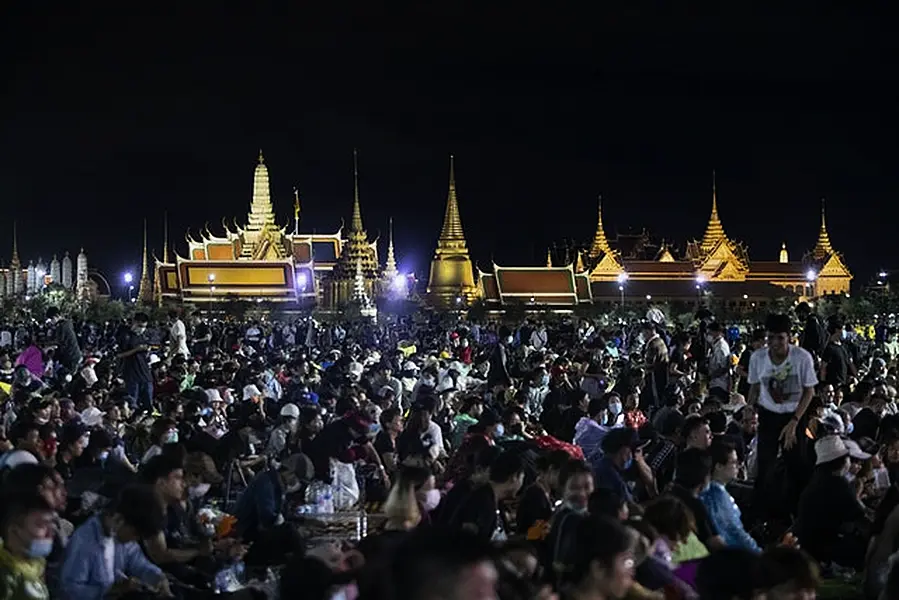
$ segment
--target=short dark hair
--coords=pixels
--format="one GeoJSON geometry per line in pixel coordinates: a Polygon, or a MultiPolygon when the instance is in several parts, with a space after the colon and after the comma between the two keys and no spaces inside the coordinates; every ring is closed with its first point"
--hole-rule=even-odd
{"type": "Polygon", "coordinates": [[[167,478],[175,471],[183,468],[183,464],[170,456],[162,455],[157,455],[146,462],[140,469],[140,478],[142,482],[150,485],[155,484],[158,480],[167,478]]]}
{"type": "Polygon", "coordinates": [[[8,472],[3,480],[4,495],[5,493],[13,494],[19,492],[33,492],[39,488],[48,479],[55,480],[55,472],[52,468],[45,465],[37,464],[21,464],[8,472]]]}
{"type": "Polygon", "coordinates": [[[592,471],[588,465],[583,461],[581,461],[573,458],[568,460],[561,470],[559,478],[559,486],[564,487],[569,480],[578,475],[582,475],[588,474],[592,475],[592,471]]]}
{"type": "Polygon", "coordinates": [[[402,414],[398,408],[392,407],[382,411],[379,418],[380,423],[382,427],[386,427],[390,423],[396,418],[402,414]]]}
{"type": "Polygon", "coordinates": [[[26,420],[22,420],[14,423],[11,427],[8,435],[9,441],[15,445],[19,441],[26,439],[31,431],[40,431],[40,426],[32,421],[26,420]]]}
{"type": "MultiPolygon", "coordinates": [[[[772,313],[766,319],[766,331],[768,332],[777,334],[782,333],[790,333],[791,329],[791,324],[790,319],[786,314],[772,313]]],[[[797,314],[798,312],[798,306],[797,308],[797,314]]]]}
{"type": "Polygon", "coordinates": [[[682,438],[687,438],[694,432],[699,429],[703,424],[708,425],[708,419],[700,415],[691,415],[684,419],[681,429],[682,438]]]}
{"type": "Polygon", "coordinates": [[[489,476],[491,481],[498,483],[506,483],[524,471],[524,464],[521,456],[517,453],[505,451],[499,455],[490,466],[490,471],[489,476]]]}
{"type": "Polygon", "coordinates": [[[136,323],[149,323],[149,316],[145,313],[141,312],[137,312],[133,314],[132,320],[136,323]]]}
{"type": "Polygon", "coordinates": [[[26,491],[24,490],[17,490],[15,492],[3,495],[0,512],[0,530],[4,536],[7,532],[10,524],[19,521],[29,514],[35,512],[52,512],[52,509],[44,498],[35,490],[26,491]]]}
{"type": "Polygon", "coordinates": [[[712,467],[727,464],[731,453],[736,451],[736,446],[731,440],[724,438],[715,438],[709,449],[709,453],[711,458],[712,467]]]}
{"type": "Polygon", "coordinates": [[[691,448],[684,451],[678,456],[675,474],[675,482],[689,489],[694,488],[703,483],[711,474],[712,461],[709,452],[695,448],[691,448]]]}
{"type": "Polygon", "coordinates": [[[57,306],[52,306],[47,309],[46,313],[46,317],[49,319],[53,319],[54,318],[60,314],[60,310],[57,306]]]}
{"type": "Polygon", "coordinates": [[[132,527],[140,538],[149,538],[154,536],[164,529],[166,515],[163,506],[153,487],[145,484],[130,484],[121,490],[119,495],[109,506],[107,510],[108,514],[119,514],[127,525],[132,527]]]}

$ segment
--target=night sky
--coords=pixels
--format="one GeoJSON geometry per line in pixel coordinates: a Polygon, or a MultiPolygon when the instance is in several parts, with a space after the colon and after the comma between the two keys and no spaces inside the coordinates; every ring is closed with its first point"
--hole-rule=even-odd
{"type": "Polygon", "coordinates": [[[352,150],[358,147],[363,218],[369,233],[386,239],[388,217],[393,216],[400,267],[425,276],[444,212],[449,154],[454,153],[463,224],[472,254],[481,265],[544,263],[547,244],[566,238],[589,240],[594,230],[597,194],[603,193],[606,231],[647,228],[655,237],[682,243],[702,235],[711,205],[711,170],[717,170],[719,211],[728,235],[747,244],[752,259],[775,260],[782,240],[796,258],[812,246],[818,233],[820,197],[827,197],[830,237],[860,281],[882,268],[899,268],[895,239],[899,175],[896,45],[881,22],[844,14],[761,19],[742,14],[690,20],[677,15],[518,14],[442,6],[413,13],[347,12],[339,17],[263,11],[228,15],[180,10],[151,15],[74,12],[3,15],[6,84],[0,114],[0,263],[9,263],[11,218],[18,220],[20,254],[26,261],[85,246],[91,261],[112,279],[138,266],[143,217],[149,218],[151,248],[161,248],[163,212],[168,211],[171,237],[185,255],[184,230],[198,231],[207,220],[218,233],[222,217],[247,218],[257,151],[263,148],[271,174],[273,199],[282,224],[292,218],[292,187],[301,188],[304,231],[332,232],[350,215],[352,198],[352,150]]]}

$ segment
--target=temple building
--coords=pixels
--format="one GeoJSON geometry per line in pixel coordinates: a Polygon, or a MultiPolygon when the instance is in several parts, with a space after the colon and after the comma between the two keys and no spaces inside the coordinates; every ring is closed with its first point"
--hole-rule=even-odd
{"type": "MultiPolygon", "coordinates": [[[[37,262],[31,261],[24,267],[19,255],[17,240],[17,224],[13,222],[11,259],[8,267],[0,269],[0,298],[26,297],[43,292],[51,283],[76,292],[71,259],[67,251],[60,262],[55,254],[48,267],[40,257],[37,262]]],[[[83,263],[79,260],[79,276],[88,281],[88,267],[85,255],[83,263]]]]}
{"type": "Polygon", "coordinates": [[[235,222],[222,220],[223,232],[217,235],[209,230],[208,223],[198,240],[187,233],[188,255],[184,256],[174,253],[174,260],[170,261],[167,234],[162,258],[155,261],[155,293],[158,303],[169,301],[203,303],[237,299],[297,304],[301,306],[317,305],[327,309],[340,309],[352,300],[360,268],[365,292],[370,299],[376,298],[382,291],[382,273],[378,262],[377,241],[370,241],[363,226],[359,192],[357,160],[354,152],[354,196],[349,230],[345,233],[342,226],[333,233],[300,233],[300,198],[298,190],[294,192],[294,221],[292,231],[277,224],[271,198],[269,172],[260,149],[254,174],[252,199],[246,225],[242,227],[235,222]]]}
{"type": "Polygon", "coordinates": [[[783,296],[804,299],[837,294],[848,294],[852,277],[841,255],[832,247],[827,229],[823,202],[818,240],[814,248],[799,260],[790,261],[786,243],[782,244],[778,260],[751,260],[747,247],[727,235],[718,213],[717,190],[713,180],[711,215],[702,238],[687,243],[682,254],[666,242],[654,245],[645,231],[636,235],[619,235],[614,241],[608,238],[603,224],[601,200],[597,212],[596,232],[589,246],[566,253],[562,264],[554,264],[552,253],[548,252],[546,267],[510,267],[493,264],[488,271],[479,273],[479,293],[487,304],[494,307],[517,303],[543,308],[569,308],[577,304],[590,303],[609,306],[626,303],[647,305],[654,301],[678,301],[700,304],[707,297],[719,298],[735,309],[748,309],[757,303],[763,306],[774,298],[783,296]]]}
{"type": "Polygon", "coordinates": [[[473,267],[469,254],[461,223],[456,188],[454,168],[454,158],[450,156],[449,188],[443,224],[431,265],[426,297],[428,303],[437,308],[451,308],[460,304],[474,300],[480,293],[475,283],[473,267]]]}

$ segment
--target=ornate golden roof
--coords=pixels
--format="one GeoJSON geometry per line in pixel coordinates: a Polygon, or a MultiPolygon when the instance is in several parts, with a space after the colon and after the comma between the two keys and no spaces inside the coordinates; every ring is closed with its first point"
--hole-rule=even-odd
{"type": "Polygon", "coordinates": [[[818,239],[812,253],[815,260],[822,260],[834,253],[826,226],[825,209],[825,200],[821,199],[821,222],[818,239]]]}
{"type": "Polygon", "coordinates": [[[712,251],[720,239],[727,238],[718,214],[715,173],[713,170],[712,195],[712,208],[710,218],[704,236],[700,245],[702,253],[706,254],[712,251]]]}
{"type": "Polygon", "coordinates": [[[589,253],[590,259],[595,259],[599,257],[603,254],[612,254],[613,252],[605,235],[602,218],[602,196],[600,195],[598,200],[597,223],[596,229],[589,253]]]}

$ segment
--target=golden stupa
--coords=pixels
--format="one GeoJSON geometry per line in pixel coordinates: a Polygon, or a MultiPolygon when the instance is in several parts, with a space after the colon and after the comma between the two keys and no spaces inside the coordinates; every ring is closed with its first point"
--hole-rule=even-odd
{"type": "Polygon", "coordinates": [[[431,305],[441,308],[453,307],[460,300],[470,301],[476,296],[478,290],[474,280],[473,266],[469,254],[460,219],[454,171],[454,158],[450,156],[449,188],[443,225],[431,265],[427,294],[427,299],[431,305]]]}

